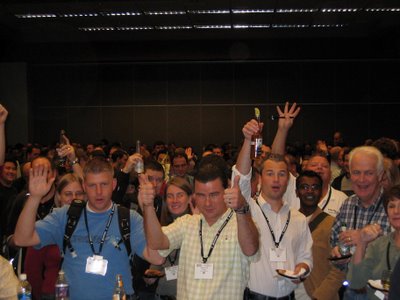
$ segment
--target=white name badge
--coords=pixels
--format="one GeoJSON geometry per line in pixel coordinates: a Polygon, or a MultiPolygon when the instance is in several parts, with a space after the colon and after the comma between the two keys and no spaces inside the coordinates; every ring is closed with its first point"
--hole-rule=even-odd
{"type": "Polygon", "coordinates": [[[213,277],[213,264],[207,263],[198,263],[196,264],[195,265],[195,279],[212,279],[213,277]]]}
{"type": "Polygon", "coordinates": [[[286,248],[281,248],[271,247],[269,252],[270,256],[270,261],[273,262],[286,262],[287,259],[286,254],[286,248]]]}
{"type": "Polygon", "coordinates": [[[166,267],[165,270],[166,280],[168,281],[172,280],[176,280],[178,276],[178,266],[169,266],[171,267],[166,267]]]}
{"type": "Polygon", "coordinates": [[[107,271],[108,261],[101,256],[95,255],[92,257],[88,257],[87,260],[85,272],[88,273],[105,276],[105,275],[107,271]]]}

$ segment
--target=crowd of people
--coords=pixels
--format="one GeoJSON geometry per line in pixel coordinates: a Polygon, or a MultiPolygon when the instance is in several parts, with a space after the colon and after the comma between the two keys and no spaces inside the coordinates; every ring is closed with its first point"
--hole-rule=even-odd
{"type": "Polygon", "coordinates": [[[105,140],[97,144],[82,145],[74,141],[44,147],[37,144],[6,146],[5,127],[8,111],[0,105],[0,171],[1,255],[0,299],[15,299],[17,281],[14,274],[26,273],[35,299],[54,299],[54,287],[59,270],[63,269],[70,286],[70,299],[108,299],[112,297],[117,274],[121,274],[128,299],[330,299],[400,299],[398,285],[382,286],[381,279],[399,281],[400,231],[400,143],[387,137],[368,141],[354,148],[345,142],[340,132],[335,132],[331,143],[320,141],[300,147],[286,144],[286,139],[300,112],[298,105],[286,103],[283,107],[276,107],[279,119],[277,132],[271,145],[263,144],[256,159],[251,159],[252,137],[263,129],[264,124],[251,119],[242,127],[243,143],[237,148],[228,143],[221,145],[208,144],[201,153],[195,153],[190,146],[178,146],[158,141],[151,147],[142,144],[139,150],[133,147],[126,149],[118,143],[110,144],[105,140]]]}

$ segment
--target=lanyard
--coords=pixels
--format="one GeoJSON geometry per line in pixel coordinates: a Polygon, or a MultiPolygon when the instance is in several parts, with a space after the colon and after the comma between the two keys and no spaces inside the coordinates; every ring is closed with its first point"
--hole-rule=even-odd
{"type": "MultiPolygon", "coordinates": [[[[358,215],[357,217],[358,208],[357,203],[354,208],[354,212],[353,229],[356,230],[357,228],[357,223],[358,215]]],[[[372,215],[371,216],[368,221],[367,224],[370,224],[374,216],[378,209],[381,204],[382,200],[383,197],[381,196],[378,203],[375,208],[372,215]]]]}
{"type": "Polygon", "coordinates": [[[92,251],[94,255],[100,255],[108,230],[111,224],[112,219],[115,211],[115,204],[113,203],[111,212],[108,218],[108,220],[104,231],[101,239],[100,244],[99,251],[96,253],[94,246],[93,240],[90,234],[88,225],[87,216],[86,205],[84,208],[84,212],[85,224],[88,235],[89,243],[91,247],[92,251]]]}
{"type": "Polygon", "coordinates": [[[332,187],[330,186],[328,198],[325,204],[322,208],[322,211],[324,211],[329,202],[331,198],[332,191],[332,187]]]}
{"type": "Polygon", "coordinates": [[[391,242],[389,241],[387,246],[386,257],[387,266],[389,271],[391,270],[390,257],[390,250],[391,242]]]}
{"type": "Polygon", "coordinates": [[[265,215],[263,210],[262,210],[257,198],[256,202],[260,209],[266,221],[272,237],[276,248],[279,248],[279,246],[285,234],[289,224],[291,214],[289,209],[288,216],[288,217],[284,227],[277,243],[276,238],[274,232],[266,215],[265,215]]]}
{"type": "Polygon", "coordinates": [[[219,229],[214,238],[210,247],[207,257],[204,257],[203,243],[202,234],[202,218],[200,221],[200,226],[199,233],[201,249],[201,254],[203,261],[203,263],[206,263],[212,252],[221,233],[231,218],[233,214],[233,210],[231,210],[231,211],[226,219],[219,229]]]}
{"type": "Polygon", "coordinates": [[[174,266],[177,259],[179,255],[179,250],[181,249],[178,249],[175,251],[175,255],[173,259],[172,260],[172,255],[168,255],[167,258],[171,266],[174,266]]]}

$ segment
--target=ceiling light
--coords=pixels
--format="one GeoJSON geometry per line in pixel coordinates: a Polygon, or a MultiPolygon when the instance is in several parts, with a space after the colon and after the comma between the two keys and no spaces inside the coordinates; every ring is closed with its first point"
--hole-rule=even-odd
{"type": "Polygon", "coordinates": [[[310,26],[306,24],[272,24],[272,28],[306,28],[310,26]]]}
{"type": "Polygon", "coordinates": [[[400,12],[400,8],[366,8],[365,11],[368,12],[400,12]]]}
{"type": "Polygon", "coordinates": [[[165,30],[179,30],[188,29],[192,29],[192,26],[156,26],[156,29],[165,30]]]}
{"type": "Polygon", "coordinates": [[[199,29],[231,29],[231,25],[194,25],[194,28],[199,29]]]}
{"type": "Polygon", "coordinates": [[[132,16],[141,15],[141,13],[139,12],[102,12],[101,15],[104,16],[108,16],[112,17],[119,16],[132,16]]]}
{"type": "Polygon", "coordinates": [[[188,10],[187,13],[192,14],[229,14],[230,12],[230,10],[188,10]]]}
{"type": "Polygon", "coordinates": [[[15,17],[20,18],[55,18],[58,16],[55,14],[51,14],[52,13],[48,14],[16,14],[15,17]]]}
{"type": "Polygon", "coordinates": [[[116,30],[121,31],[142,31],[155,29],[153,27],[149,26],[131,26],[129,27],[116,27],[116,30]]]}
{"type": "Polygon", "coordinates": [[[100,31],[113,31],[116,29],[113,27],[80,27],[82,28],[78,28],[78,30],[83,31],[93,32],[100,31]]]}
{"type": "Polygon", "coordinates": [[[306,8],[296,9],[290,8],[292,9],[276,9],[276,13],[313,13],[318,11],[318,9],[310,9],[306,8]]]}
{"type": "Polygon", "coordinates": [[[360,8],[324,8],[320,10],[322,11],[320,12],[327,13],[351,13],[363,10],[360,8]]]}
{"type": "Polygon", "coordinates": [[[255,29],[260,28],[258,29],[265,28],[270,28],[270,25],[268,24],[236,24],[232,26],[234,27],[232,28],[239,29],[249,29],[247,28],[255,29]]]}
{"type": "Polygon", "coordinates": [[[232,9],[232,13],[237,14],[249,14],[266,13],[274,13],[274,9],[232,9]]]}
{"type": "Polygon", "coordinates": [[[57,16],[64,18],[68,18],[85,17],[96,17],[99,15],[96,13],[71,13],[69,14],[60,14],[57,16]]]}
{"type": "Polygon", "coordinates": [[[349,26],[346,24],[314,24],[310,27],[317,28],[339,28],[349,26]]]}
{"type": "Polygon", "coordinates": [[[148,11],[143,13],[146,15],[182,15],[187,13],[184,11],[148,11]]]}

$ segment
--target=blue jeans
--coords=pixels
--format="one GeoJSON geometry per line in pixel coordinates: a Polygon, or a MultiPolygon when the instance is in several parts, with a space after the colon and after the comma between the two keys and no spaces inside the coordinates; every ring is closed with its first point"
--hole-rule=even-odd
{"type": "Polygon", "coordinates": [[[351,288],[347,288],[344,294],[343,300],[368,300],[368,296],[367,293],[357,293],[353,290],[351,288]]]}

